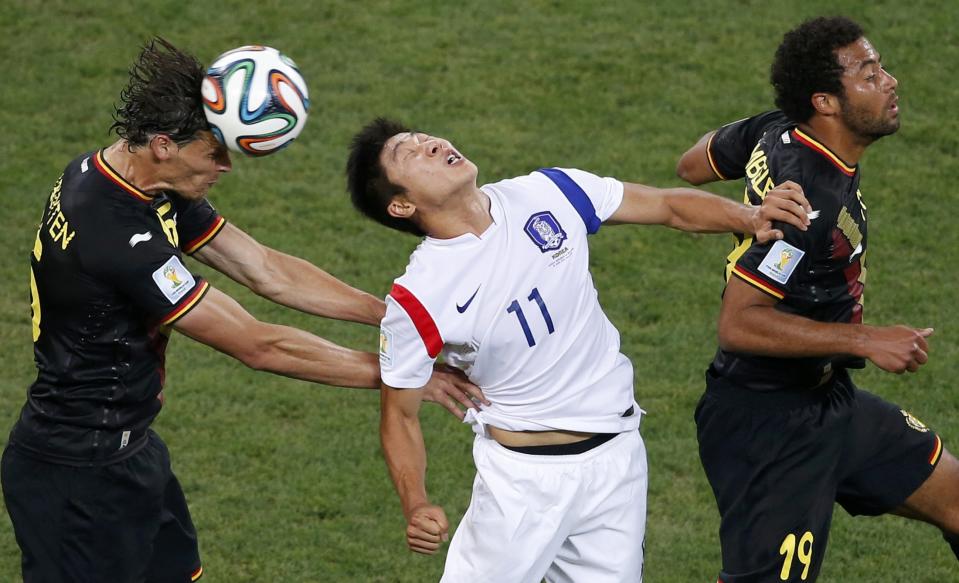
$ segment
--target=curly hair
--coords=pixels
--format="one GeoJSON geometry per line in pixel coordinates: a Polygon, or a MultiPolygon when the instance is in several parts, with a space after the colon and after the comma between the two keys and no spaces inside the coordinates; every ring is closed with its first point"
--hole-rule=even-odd
{"type": "Polygon", "coordinates": [[[172,140],[180,144],[187,143],[195,138],[198,131],[210,129],[202,107],[201,87],[205,69],[194,57],[181,51],[161,37],[156,37],[143,47],[139,56],[129,71],[129,82],[120,95],[121,105],[116,107],[110,131],[114,131],[132,147],[142,146],[148,143],[152,134],[161,133],[169,135],[172,140]]]}
{"type": "Polygon", "coordinates": [[[827,92],[844,98],[844,91],[841,79],[843,68],[837,61],[835,51],[854,42],[863,36],[863,30],[856,22],[844,17],[820,17],[806,21],[784,35],[783,40],[777,49],[771,69],[771,80],[775,93],[775,103],[791,120],[801,123],[808,121],[815,112],[811,102],[812,94],[819,92],[827,92]]]}
{"type": "Polygon", "coordinates": [[[380,117],[367,125],[352,138],[346,170],[348,187],[353,205],[357,210],[369,218],[387,227],[419,236],[426,234],[417,224],[410,220],[391,216],[387,211],[387,207],[394,196],[405,192],[404,188],[389,181],[380,160],[380,156],[387,141],[397,134],[410,132],[410,128],[398,122],[380,117]]]}

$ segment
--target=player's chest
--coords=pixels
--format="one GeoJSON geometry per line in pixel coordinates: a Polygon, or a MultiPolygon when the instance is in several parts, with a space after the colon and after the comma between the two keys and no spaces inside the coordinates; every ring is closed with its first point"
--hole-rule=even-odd
{"type": "MultiPolygon", "coordinates": [[[[532,328],[530,316],[540,316],[546,334],[554,326],[548,324],[553,314],[573,310],[566,305],[570,298],[580,297],[576,290],[591,284],[588,272],[588,253],[585,230],[578,215],[567,213],[562,209],[525,205],[519,208],[513,208],[504,216],[495,234],[457,261],[460,267],[451,281],[449,300],[443,310],[446,327],[444,338],[457,343],[477,344],[490,337],[493,330],[505,320],[518,326],[516,331],[523,332],[532,328]]],[[[526,341],[527,334],[523,334],[521,340],[526,341]]]]}
{"type": "Polygon", "coordinates": [[[830,260],[840,265],[847,264],[860,259],[864,255],[867,245],[867,209],[861,192],[857,186],[840,199],[840,204],[831,228],[827,247],[830,260]]]}

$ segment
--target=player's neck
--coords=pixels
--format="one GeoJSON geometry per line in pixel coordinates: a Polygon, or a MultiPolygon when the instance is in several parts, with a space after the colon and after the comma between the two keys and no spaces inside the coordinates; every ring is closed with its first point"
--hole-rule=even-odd
{"type": "Polygon", "coordinates": [[[865,142],[861,137],[852,132],[836,118],[820,118],[815,116],[807,123],[799,124],[799,129],[806,133],[825,146],[845,163],[850,166],[856,166],[865,151],[872,141],[865,142]]]}
{"type": "Polygon", "coordinates": [[[492,225],[493,221],[490,209],[491,203],[489,196],[474,186],[455,199],[455,203],[449,207],[430,214],[422,219],[423,227],[431,237],[438,239],[451,239],[471,232],[478,237],[492,225]]]}
{"type": "Polygon", "coordinates": [[[119,140],[103,150],[103,157],[108,165],[127,182],[131,184],[148,196],[153,197],[160,193],[163,189],[150,162],[146,157],[150,155],[148,147],[130,150],[125,140],[119,140]]]}

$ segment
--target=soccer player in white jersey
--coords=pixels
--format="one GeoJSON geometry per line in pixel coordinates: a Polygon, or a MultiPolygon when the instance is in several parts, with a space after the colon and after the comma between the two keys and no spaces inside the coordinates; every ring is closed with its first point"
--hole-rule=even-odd
{"type": "Polygon", "coordinates": [[[601,310],[589,270],[587,235],[597,231],[602,222],[660,224],[687,231],[755,233],[760,240],[783,236],[770,222],[777,219],[804,229],[807,222],[801,189],[790,183],[772,190],[761,207],[749,207],[693,189],[660,189],[599,177],[579,170],[547,168],[524,176],[477,187],[477,168],[448,142],[379,118],[354,137],[347,172],[352,201],[362,213],[391,228],[427,236],[412,255],[406,273],[395,281],[381,326],[380,361],[383,381],[381,436],[387,462],[407,520],[407,543],[413,551],[432,555],[447,538],[449,525],[443,510],[429,501],[425,486],[426,453],[418,419],[422,388],[439,354],[483,389],[490,405],[466,413],[476,435],[473,453],[477,471],[471,503],[450,544],[442,582],[501,583],[551,581],[604,582],[639,581],[642,577],[647,475],[645,448],[638,431],[642,411],[634,400],[632,364],[620,351],[619,333],[601,310]]]}

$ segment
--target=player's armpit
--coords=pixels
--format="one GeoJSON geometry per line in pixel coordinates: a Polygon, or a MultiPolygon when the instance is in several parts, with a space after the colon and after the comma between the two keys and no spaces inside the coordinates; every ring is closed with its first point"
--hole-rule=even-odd
{"type": "Polygon", "coordinates": [[[247,312],[234,299],[211,287],[205,297],[173,325],[177,331],[239,360],[249,367],[309,381],[338,386],[364,388],[376,388],[379,384],[379,368],[377,355],[345,348],[302,330],[258,321],[247,312]]]}

